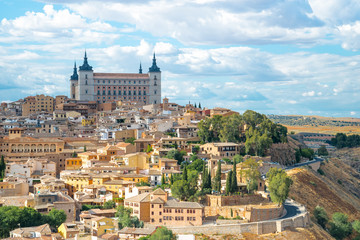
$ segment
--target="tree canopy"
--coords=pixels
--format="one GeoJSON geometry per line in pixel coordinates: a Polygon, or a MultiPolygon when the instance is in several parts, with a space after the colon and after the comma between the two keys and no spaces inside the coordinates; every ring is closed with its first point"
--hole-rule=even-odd
{"type": "Polygon", "coordinates": [[[337,212],[332,215],[332,220],[330,223],[330,227],[329,232],[335,239],[339,240],[343,239],[348,236],[352,233],[352,226],[350,222],[348,220],[348,216],[345,214],[338,212],[337,212]]]}
{"type": "Polygon", "coordinates": [[[198,133],[199,138],[204,142],[245,142],[246,154],[263,156],[272,143],[287,142],[287,131],[286,127],[274,123],[265,116],[250,110],[247,110],[243,115],[235,114],[225,117],[217,115],[211,118],[207,118],[201,121],[198,125],[199,130],[198,133]],[[243,131],[243,130],[245,130],[245,135],[243,131]]]}
{"type": "Polygon", "coordinates": [[[152,234],[149,238],[149,240],[171,240],[175,239],[175,235],[172,232],[172,231],[163,226],[157,228],[154,234],[152,234]]]}
{"type": "Polygon", "coordinates": [[[174,150],[171,150],[167,153],[166,158],[173,159],[177,160],[179,165],[182,163],[184,159],[183,158],[187,153],[184,151],[180,151],[176,149],[172,149],[174,150]]]}
{"type": "Polygon", "coordinates": [[[320,226],[325,229],[326,225],[327,224],[329,219],[327,214],[324,208],[319,206],[316,206],[314,210],[314,214],[313,212],[315,218],[317,222],[320,226]]]}
{"type": "Polygon", "coordinates": [[[267,175],[267,176],[269,180],[269,186],[270,196],[273,202],[279,204],[279,205],[284,203],[288,196],[290,189],[291,184],[292,186],[292,180],[286,173],[283,169],[279,169],[275,170],[271,169],[270,170],[267,175]]]}
{"type": "Polygon", "coordinates": [[[142,220],[141,222],[136,216],[131,216],[132,210],[131,208],[126,208],[122,205],[118,206],[115,216],[118,217],[118,225],[119,229],[121,229],[125,227],[132,227],[139,228],[143,228],[144,224],[142,220]]]}

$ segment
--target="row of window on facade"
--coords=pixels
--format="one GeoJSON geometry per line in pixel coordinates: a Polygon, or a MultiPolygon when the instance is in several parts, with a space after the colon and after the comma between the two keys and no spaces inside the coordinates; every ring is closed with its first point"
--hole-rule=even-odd
{"type": "MultiPolygon", "coordinates": [[[[98,95],[132,95],[132,92],[130,91],[128,91],[128,94],[127,93],[127,91],[123,91],[123,94],[121,94],[121,91],[118,91],[118,94],[117,93],[116,89],[115,91],[114,89],[113,94],[111,94],[111,90],[108,91],[107,94],[106,93],[105,89],[104,91],[103,89],[102,94],[101,93],[100,89],[99,91],[98,89],[97,94],[98,95]]],[[[133,91],[133,95],[137,95],[137,91],[133,91]]],[[[138,90],[138,95],[142,95],[140,90],[139,92],[138,90]]],[[[146,95],[146,91],[143,91],[143,95],[146,95]]]]}
{"type": "MultiPolygon", "coordinates": [[[[125,83],[121,83],[119,79],[118,85],[119,84],[126,84],[126,81],[123,82],[125,83]]],[[[88,81],[86,79],[85,84],[86,85],[88,85],[88,81]]],[[[157,83],[155,80],[154,85],[157,86],[157,83]]],[[[149,83],[146,83],[144,80],[143,84],[147,84],[149,83]]],[[[136,84],[136,81],[134,81],[133,84],[136,84]]],[[[98,79],[98,84],[100,84],[100,82],[98,79]]],[[[103,84],[105,84],[105,80],[104,79],[103,84]]],[[[115,80],[114,79],[114,84],[116,84],[115,80]]],[[[131,84],[131,81],[129,81],[129,84],[131,84]]],[[[139,81],[139,84],[141,84],[141,81],[139,81]]],[[[110,79],[108,83],[110,84],[110,79]]],[[[156,80],[156,78],[154,79],[156,80]]]]}

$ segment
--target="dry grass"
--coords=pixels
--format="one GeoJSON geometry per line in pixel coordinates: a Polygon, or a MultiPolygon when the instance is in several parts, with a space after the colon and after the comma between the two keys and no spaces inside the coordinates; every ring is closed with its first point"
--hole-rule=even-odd
{"type": "Polygon", "coordinates": [[[346,126],[342,127],[322,126],[291,126],[285,125],[283,126],[287,127],[289,133],[293,131],[293,132],[297,133],[302,132],[308,132],[317,133],[330,134],[334,135],[337,133],[356,134],[360,134],[360,126],[346,126]]]}

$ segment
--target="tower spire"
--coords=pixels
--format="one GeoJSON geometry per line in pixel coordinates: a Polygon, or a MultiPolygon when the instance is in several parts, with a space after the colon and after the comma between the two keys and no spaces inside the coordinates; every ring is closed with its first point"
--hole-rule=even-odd
{"type": "Polygon", "coordinates": [[[142,74],[142,66],[140,61],[139,74],[142,74]]]}
{"type": "Polygon", "coordinates": [[[92,71],[92,65],[91,67],[88,63],[87,57],[87,53],[85,49],[84,60],[83,65],[79,67],[80,70],[87,71],[92,71]]]}
{"type": "Polygon", "coordinates": [[[160,72],[160,68],[157,66],[156,61],[155,53],[154,51],[152,65],[149,69],[149,72],[160,72]]]}
{"type": "Polygon", "coordinates": [[[70,79],[71,80],[78,80],[78,76],[76,64],[76,61],[74,61],[74,65],[73,74],[70,79]]]}

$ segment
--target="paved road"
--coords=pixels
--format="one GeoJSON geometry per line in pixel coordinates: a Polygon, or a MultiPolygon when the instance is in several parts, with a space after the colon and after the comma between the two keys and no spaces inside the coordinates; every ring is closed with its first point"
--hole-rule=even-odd
{"type": "Polygon", "coordinates": [[[287,202],[284,204],[284,208],[285,208],[287,212],[285,216],[281,217],[280,219],[290,218],[295,216],[301,213],[302,213],[302,212],[297,204],[289,203],[291,202],[287,202]]]}
{"type": "Polygon", "coordinates": [[[295,164],[291,166],[285,167],[285,170],[289,170],[295,168],[308,165],[316,162],[320,162],[324,161],[324,159],[319,157],[314,157],[314,160],[308,161],[309,162],[299,163],[295,164]]]}

